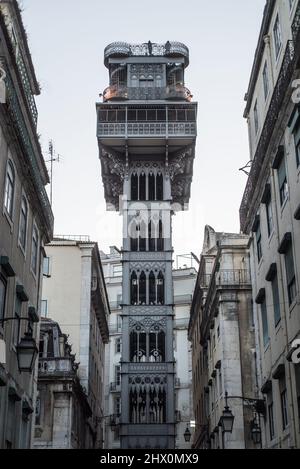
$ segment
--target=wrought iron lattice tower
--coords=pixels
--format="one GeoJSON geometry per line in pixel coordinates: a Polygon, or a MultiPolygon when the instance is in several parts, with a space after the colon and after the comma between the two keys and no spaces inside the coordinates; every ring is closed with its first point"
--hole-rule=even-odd
{"type": "Polygon", "coordinates": [[[105,65],[109,71],[110,84],[103,94],[103,103],[97,104],[97,132],[105,195],[109,209],[121,211],[124,219],[122,256],[123,266],[122,345],[121,380],[121,402],[120,435],[122,448],[175,448],[175,407],[173,333],[172,237],[171,220],[174,212],[185,209],[189,200],[195,154],[197,103],[193,103],[191,93],[185,86],[184,79],[185,69],[189,63],[189,52],[186,46],[177,42],[167,42],[164,46],[150,42],[143,44],[112,43],[105,50],[105,65]]]}

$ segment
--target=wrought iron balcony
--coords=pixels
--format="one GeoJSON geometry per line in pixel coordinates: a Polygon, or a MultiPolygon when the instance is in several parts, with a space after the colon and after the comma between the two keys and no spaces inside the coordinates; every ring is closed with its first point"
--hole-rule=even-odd
{"type": "Polygon", "coordinates": [[[74,362],[74,357],[60,357],[56,358],[52,358],[40,358],[38,365],[38,371],[40,375],[58,375],[76,372],[79,366],[74,362]]]}
{"type": "Polygon", "coordinates": [[[37,159],[42,157],[41,155],[37,155],[34,149],[31,138],[29,134],[25,120],[23,116],[22,109],[11,77],[5,60],[4,58],[0,58],[1,63],[4,68],[6,73],[5,82],[7,93],[7,102],[8,110],[16,132],[18,136],[20,143],[24,150],[24,156],[26,157],[29,168],[36,187],[38,198],[43,210],[42,211],[42,215],[44,218],[47,229],[49,239],[52,239],[53,231],[54,219],[48,196],[42,179],[41,172],[37,159]]]}
{"type": "Polygon", "coordinates": [[[250,274],[248,270],[220,270],[216,275],[216,285],[219,286],[223,286],[232,285],[236,286],[239,285],[247,285],[251,283],[250,274]]]}
{"type": "MultiPolygon", "coordinates": [[[[256,208],[253,199],[254,194],[268,149],[273,132],[288,89],[294,73],[295,65],[295,50],[293,41],[288,41],[278,79],[275,87],[273,93],[269,108],[267,113],[262,131],[252,163],[250,174],[247,183],[240,209],[240,219],[242,232],[249,232],[251,220],[254,216],[256,208]]],[[[299,16],[294,25],[294,37],[299,38],[300,19],[299,16]]]]}
{"type": "Polygon", "coordinates": [[[21,79],[25,93],[26,98],[29,109],[35,126],[37,125],[38,115],[38,113],[34,97],[31,90],[31,86],[29,80],[24,62],[20,54],[19,53],[16,59],[16,60],[21,79]]]}
{"type": "Polygon", "coordinates": [[[111,382],[110,385],[110,392],[120,392],[121,390],[121,383],[115,382],[111,382]]]}

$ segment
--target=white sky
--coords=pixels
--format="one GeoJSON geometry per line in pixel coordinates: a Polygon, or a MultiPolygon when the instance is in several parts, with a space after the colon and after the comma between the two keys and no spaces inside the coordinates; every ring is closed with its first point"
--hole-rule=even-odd
{"type": "Polygon", "coordinates": [[[117,213],[106,213],[96,135],[96,118],[95,103],[108,83],[108,73],[103,64],[103,51],[106,45],[113,41],[165,43],[168,39],[183,42],[190,48],[190,65],[186,72],[186,84],[191,90],[199,105],[198,118],[198,139],[190,210],[175,217],[173,223],[173,243],[176,253],[201,253],[204,227],[208,223],[218,231],[239,231],[239,208],[247,177],[237,170],[249,161],[247,126],[243,118],[244,102],[260,27],[265,0],[196,0],[174,1],[154,0],[148,3],[137,0],[115,1],[91,0],[23,0],[23,17],[38,78],[42,88],[42,95],[37,98],[39,113],[39,130],[45,155],[48,149],[48,140],[53,138],[57,152],[62,156],[61,163],[55,164],[54,179],[53,207],[55,218],[55,234],[77,234],[88,235],[99,242],[100,249],[107,251],[110,245],[121,246],[122,223],[117,213]]]}

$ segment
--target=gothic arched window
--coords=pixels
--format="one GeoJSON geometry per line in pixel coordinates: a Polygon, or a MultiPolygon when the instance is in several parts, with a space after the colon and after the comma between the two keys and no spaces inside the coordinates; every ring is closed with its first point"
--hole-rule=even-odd
{"type": "Polygon", "coordinates": [[[162,272],[160,270],[157,280],[157,303],[161,305],[163,305],[165,301],[164,286],[164,276],[162,272]]]}
{"type": "Polygon", "coordinates": [[[165,335],[164,330],[163,332],[158,324],[152,327],[149,334],[149,361],[152,362],[164,362],[165,360],[165,335]]]}
{"type": "Polygon", "coordinates": [[[133,252],[137,252],[138,250],[138,240],[139,226],[136,221],[137,220],[132,220],[130,226],[130,231],[129,236],[130,234],[131,250],[133,252]]]}
{"type": "Polygon", "coordinates": [[[149,246],[149,250],[150,252],[154,252],[155,250],[155,241],[156,235],[155,224],[151,221],[150,220],[148,227],[148,234],[149,246]]]}
{"type": "Polygon", "coordinates": [[[156,200],[160,201],[164,200],[164,184],[163,177],[162,173],[158,173],[156,177],[156,200]]]}
{"type": "Polygon", "coordinates": [[[146,251],[146,247],[147,229],[147,225],[144,220],[140,224],[139,243],[139,251],[144,252],[146,251]]]}
{"type": "Polygon", "coordinates": [[[146,174],[143,172],[142,172],[139,179],[139,200],[144,201],[146,200],[146,174]]]}
{"type": "Polygon", "coordinates": [[[153,271],[151,271],[149,277],[149,304],[151,305],[155,305],[156,303],[156,279],[154,274],[153,271]]]}
{"type": "Polygon", "coordinates": [[[157,251],[162,251],[164,250],[164,246],[163,229],[163,224],[162,220],[159,220],[158,234],[157,245],[157,251]]]}
{"type": "Polygon", "coordinates": [[[149,201],[155,201],[155,176],[151,171],[148,178],[149,184],[149,201]]]}
{"type": "Polygon", "coordinates": [[[134,272],[132,272],[131,277],[131,304],[133,305],[137,305],[138,303],[138,283],[137,274],[134,272]]]}
{"type": "Polygon", "coordinates": [[[137,201],[138,199],[138,177],[137,173],[133,173],[131,177],[131,200],[133,201],[137,201]]]}
{"type": "Polygon", "coordinates": [[[146,362],[147,360],[147,332],[143,329],[141,325],[136,325],[135,329],[130,333],[130,361],[135,363],[146,362]]]}
{"type": "Polygon", "coordinates": [[[142,272],[139,279],[139,304],[141,305],[145,305],[147,301],[147,294],[146,296],[147,284],[146,275],[144,271],[142,271],[142,272]]]}

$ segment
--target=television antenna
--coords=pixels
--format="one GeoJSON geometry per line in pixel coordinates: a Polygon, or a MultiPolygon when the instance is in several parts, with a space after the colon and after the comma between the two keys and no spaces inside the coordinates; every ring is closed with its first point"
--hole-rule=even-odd
{"type": "Polygon", "coordinates": [[[56,153],[54,146],[53,140],[50,140],[49,143],[49,147],[48,151],[49,159],[44,161],[47,163],[50,163],[50,202],[52,208],[53,196],[53,163],[55,162],[59,163],[61,158],[61,155],[57,154],[56,153]]]}

